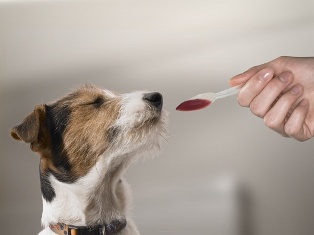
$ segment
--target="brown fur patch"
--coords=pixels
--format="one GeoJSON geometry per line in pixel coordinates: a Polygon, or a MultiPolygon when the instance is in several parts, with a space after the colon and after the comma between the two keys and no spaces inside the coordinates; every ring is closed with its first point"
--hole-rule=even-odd
{"type": "Polygon", "coordinates": [[[38,137],[40,133],[41,125],[41,121],[43,118],[44,114],[44,110],[43,106],[36,106],[33,112],[26,117],[21,124],[18,125],[14,127],[11,131],[11,135],[14,139],[19,140],[21,140],[27,143],[33,143],[38,142],[38,137]]]}
{"type": "Polygon", "coordinates": [[[64,152],[65,152],[71,167],[71,172],[76,178],[84,175],[89,171],[91,167],[95,165],[99,155],[103,153],[108,146],[109,141],[107,135],[108,130],[118,116],[120,108],[119,104],[120,100],[119,98],[112,98],[106,97],[102,90],[92,86],[88,86],[78,90],[74,95],[75,99],[72,99],[68,106],[71,112],[68,123],[65,129],[63,137],[64,152]]]}
{"type": "Polygon", "coordinates": [[[35,107],[34,111],[25,118],[22,123],[18,125],[11,130],[11,135],[14,139],[23,141],[30,144],[31,149],[35,152],[42,152],[40,153],[46,155],[49,148],[50,142],[49,134],[45,122],[46,115],[44,105],[39,105],[35,107]]]}

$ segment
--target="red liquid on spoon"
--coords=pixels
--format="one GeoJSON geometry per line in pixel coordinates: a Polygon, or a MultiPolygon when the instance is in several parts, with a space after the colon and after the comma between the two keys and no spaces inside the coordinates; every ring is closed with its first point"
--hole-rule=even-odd
{"type": "Polygon", "coordinates": [[[180,104],[176,109],[176,110],[183,111],[192,111],[202,109],[206,107],[211,104],[211,101],[202,99],[196,99],[192,100],[188,100],[180,104]]]}

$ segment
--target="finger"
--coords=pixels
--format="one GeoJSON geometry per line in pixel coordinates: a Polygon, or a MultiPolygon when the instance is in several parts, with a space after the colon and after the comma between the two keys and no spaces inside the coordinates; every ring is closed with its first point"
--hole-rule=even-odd
{"type": "Polygon", "coordinates": [[[266,68],[262,70],[261,70],[250,79],[246,82],[246,83],[241,89],[239,93],[237,98],[240,105],[245,107],[249,107],[252,101],[263,89],[272,78],[274,74],[274,70],[271,68],[266,68]]]}
{"type": "Polygon", "coordinates": [[[235,86],[240,84],[244,84],[246,82],[261,70],[262,70],[261,66],[255,66],[246,71],[233,77],[229,80],[229,85],[231,86],[235,86]]]}
{"type": "Polygon", "coordinates": [[[276,100],[280,95],[292,81],[293,79],[293,74],[290,72],[284,72],[277,77],[273,79],[268,83],[266,85],[262,91],[253,99],[250,105],[250,109],[252,113],[261,118],[263,118],[265,115],[270,109],[276,100]]]}
{"type": "Polygon", "coordinates": [[[299,102],[299,103],[292,113],[284,127],[285,132],[291,137],[295,139],[300,141],[304,141],[310,138],[311,136],[309,127],[305,124],[305,119],[308,111],[309,105],[309,101],[305,98],[299,102]]]}
{"type": "Polygon", "coordinates": [[[264,118],[264,122],[266,126],[275,131],[286,137],[288,136],[284,129],[284,124],[285,126],[287,116],[291,115],[289,114],[290,110],[294,108],[295,107],[293,107],[295,103],[301,96],[303,92],[303,86],[300,84],[296,84],[298,85],[293,86],[290,90],[283,94],[273,105],[269,111],[265,114],[264,118]]]}

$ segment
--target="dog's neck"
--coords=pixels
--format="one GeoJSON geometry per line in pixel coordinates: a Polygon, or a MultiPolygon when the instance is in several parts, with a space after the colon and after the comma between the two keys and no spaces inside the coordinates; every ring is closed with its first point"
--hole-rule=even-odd
{"type": "Polygon", "coordinates": [[[112,158],[105,158],[105,156],[101,156],[94,167],[90,170],[88,174],[80,178],[74,183],[69,184],[58,181],[53,175],[49,175],[49,180],[55,192],[55,197],[51,202],[47,202],[43,197],[43,203],[42,224],[46,227],[52,224],[62,223],[77,226],[92,226],[105,224],[118,219],[124,219],[126,216],[127,207],[129,203],[127,201],[130,197],[127,183],[122,179],[125,169],[129,163],[126,156],[120,156],[113,161],[112,158]]]}

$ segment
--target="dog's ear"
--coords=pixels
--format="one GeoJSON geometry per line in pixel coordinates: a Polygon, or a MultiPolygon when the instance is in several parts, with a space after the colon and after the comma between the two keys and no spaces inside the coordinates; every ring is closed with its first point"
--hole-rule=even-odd
{"type": "Polygon", "coordinates": [[[38,146],[42,140],[41,136],[42,134],[43,129],[47,129],[45,127],[45,109],[44,105],[39,105],[35,107],[34,111],[25,118],[22,123],[14,127],[11,131],[11,136],[16,140],[23,141],[31,144],[31,147],[33,151],[34,151],[38,150],[37,149],[33,147],[38,146]]]}

